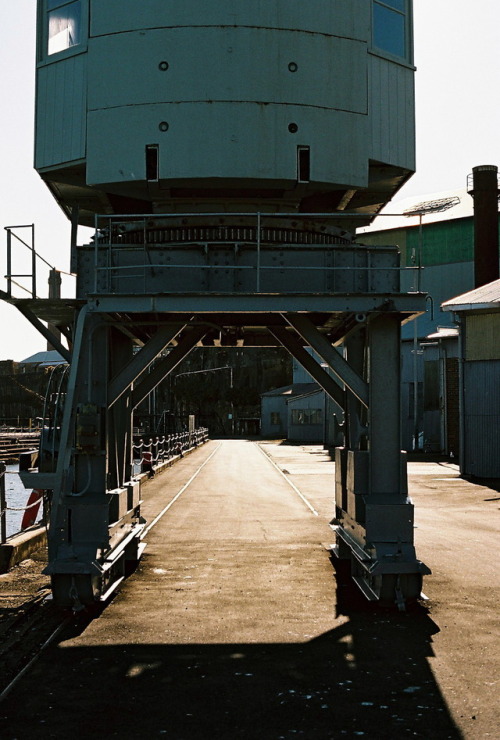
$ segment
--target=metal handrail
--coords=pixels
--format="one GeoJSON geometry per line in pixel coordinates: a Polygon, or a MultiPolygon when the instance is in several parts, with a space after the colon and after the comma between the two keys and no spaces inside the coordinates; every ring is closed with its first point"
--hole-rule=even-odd
{"type": "Polygon", "coordinates": [[[7,268],[5,277],[7,281],[7,295],[12,298],[12,285],[15,285],[30,294],[32,298],[37,298],[37,259],[45,264],[51,269],[55,269],[46,259],[36,252],[35,245],[35,224],[20,225],[5,226],[4,229],[7,233],[7,268]],[[31,273],[17,274],[12,272],[12,247],[13,239],[17,240],[20,244],[28,249],[31,253],[31,273]],[[15,231],[21,229],[31,229],[31,244],[20,237],[15,231]],[[13,278],[31,278],[31,289],[27,289],[22,285],[16,282],[13,278]]]}
{"type": "Polygon", "coordinates": [[[192,447],[196,447],[208,440],[208,429],[204,427],[196,429],[192,432],[187,431],[154,438],[150,438],[148,442],[141,438],[139,442],[133,444],[133,456],[134,462],[141,462],[142,472],[150,471],[163,462],[168,460],[177,455],[182,457],[185,452],[192,447]]]}
{"type": "MultiPolygon", "coordinates": [[[[321,221],[334,221],[344,218],[357,219],[366,221],[366,214],[350,212],[332,213],[232,212],[211,212],[207,213],[184,213],[95,215],[94,258],[94,292],[99,294],[98,281],[99,274],[123,273],[127,271],[136,270],[127,276],[146,280],[147,270],[192,269],[192,264],[156,264],[149,260],[149,245],[146,237],[148,221],[169,221],[187,219],[223,218],[225,222],[233,218],[247,218],[256,225],[249,228],[255,229],[255,238],[223,242],[219,240],[209,241],[192,239],[181,243],[183,247],[196,246],[206,249],[219,244],[251,247],[256,249],[256,265],[223,265],[224,270],[253,270],[256,274],[256,293],[260,292],[262,271],[318,271],[330,273],[337,271],[364,271],[371,272],[375,270],[420,273],[421,265],[375,268],[369,266],[329,266],[291,265],[269,266],[261,264],[261,252],[266,245],[262,245],[263,221],[271,219],[292,219],[296,222],[321,221]],[[111,265],[111,255],[113,248],[135,250],[142,249],[149,261],[143,264],[125,265],[111,265]],[[116,239],[112,228],[136,222],[138,231],[143,231],[143,240],[137,244],[125,243],[121,244],[118,234],[116,239]],[[106,248],[108,257],[106,265],[99,265],[99,252],[106,248]]],[[[218,265],[200,265],[195,268],[203,270],[221,269],[218,265]]],[[[401,213],[373,214],[379,217],[402,217],[401,213]]],[[[368,250],[378,248],[367,245],[360,247],[368,250]]],[[[332,248],[352,245],[339,245],[331,244],[332,248]]],[[[110,290],[109,276],[106,284],[110,290]]],[[[421,279],[417,279],[418,286],[421,279]]]]}

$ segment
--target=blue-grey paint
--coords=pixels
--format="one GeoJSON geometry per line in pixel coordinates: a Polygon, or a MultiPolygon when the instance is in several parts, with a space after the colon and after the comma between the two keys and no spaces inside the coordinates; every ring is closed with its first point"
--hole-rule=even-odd
{"type": "Polygon", "coordinates": [[[464,394],[463,436],[464,448],[462,474],[485,478],[500,478],[500,361],[496,360],[489,361],[475,361],[465,362],[463,368],[464,394]]]}

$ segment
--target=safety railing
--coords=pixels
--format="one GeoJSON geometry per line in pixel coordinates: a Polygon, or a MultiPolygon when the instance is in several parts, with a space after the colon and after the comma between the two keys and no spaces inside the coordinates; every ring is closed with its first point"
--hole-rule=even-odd
{"type": "Polygon", "coordinates": [[[191,432],[187,431],[160,437],[156,437],[148,439],[141,438],[133,444],[133,458],[135,464],[140,464],[141,468],[141,472],[150,472],[163,463],[174,457],[182,457],[187,450],[197,447],[208,441],[208,428],[199,428],[191,432]]]}
{"type": "Polygon", "coordinates": [[[9,298],[28,297],[34,299],[38,298],[37,285],[38,274],[41,264],[48,268],[50,273],[69,276],[71,274],[61,270],[57,270],[35,249],[35,225],[31,224],[21,225],[5,226],[7,242],[6,257],[6,293],[9,298]],[[14,296],[13,291],[14,285],[22,292],[20,296],[14,296]]]}
{"type": "Polygon", "coordinates": [[[17,416],[15,417],[0,417],[0,433],[23,433],[36,432],[41,430],[43,421],[41,417],[23,417],[17,416]]]}
{"type": "MultiPolygon", "coordinates": [[[[352,241],[349,234],[337,226],[344,219],[366,225],[366,214],[344,212],[307,214],[287,213],[235,213],[158,214],[146,216],[142,214],[118,215],[95,215],[94,256],[94,293],[121,293],[116,283],[124,278],[129,286],[132,280],[134,284],[133,293],[137,292],[137,286],[142,283],[146,294],[155,273],[164,274],[164,270],[199,271],[206,273],[214,271],[241,275],[250,271],[254,274],[252,290],[259,294],[265,277],[276,271],[290,275],[351,273],[362,274],[417,273],[421,264],[409,266],[383,264],[380,268],[370,262],[370,253],[380,253],[381,248],[373,245],[359,245],[352,241]],[[293,260],[285,265],[282,260],[274,264],[265,259],[266,249],[278,247],[278,242],[269,241],[269,234],[283,233],[281,247],[287,249],[311,247],[311,252],[315,249],[351,249],[360,254],[364,249],[368,255],[366,264],[315,264],[309,259],[302,265],[293,260]],[[234,247],[236,257],[246,251],[253,252],[252,262],[235,260],[234,264],[198,260],[194,263],[180,259],[166,263],[154,260],[154,247],[162,243],[162,234],[169,232],[169,244],[176,244],[176,233],[179,240],[176,246],[198,248],[203,255],[222,247],[234,247]],[[199,232],[203,229],[195,227],[199,222],[228,224],[208,227],[214,238],[199,238],[199,232]],[[114,254],[136,251],[135,258],[121,262],[113,259],[114,254]],[[217,228],[222,232],[227,228],[227,236],[217,239],[217,228]],[[241,226],[231,227],[232,222],[241,222],[241,226]]],[[[386,216],[401,218],[402,214],[379,214],[379,217],[386,216]]]]}

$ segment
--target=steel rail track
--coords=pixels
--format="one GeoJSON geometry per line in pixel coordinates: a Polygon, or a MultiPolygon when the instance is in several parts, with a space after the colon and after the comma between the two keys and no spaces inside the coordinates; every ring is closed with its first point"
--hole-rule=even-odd
{"type": "MultiPolygon", "coordinates": [[[[21,604],[19,608],[20,612],[0,626],[0,657],[3,667],[1,682],[8,681],[2,687],[0,683],[0,703],[7,697],[17,684],[30,670],[45,650],[52,645],[65,629],[73,626],[81,628],[98,616],[105,607],[105,603],[100,605],[96,602],[97,613],[87,609],[77,612],[63,614],[52,605],[50,588],[45,587],[21,604]]],[[[163,509],[152,520],[143,533],[144,538],[177,501],[207,465],[222,446],[220,442],[163,509]]],[[[318,516],[318,512],[262,448],[260,444],[256,443],[257,448],[300,498],[313,515],[318,516]]]]}
{"type": "MultiPolygon", "coordinates": [[[[60,635],[65,629],[74,626],[81,627],[98,617],[107,603],[100,604],[96,602],[95,611],[86,609],[79,612],[63,613],[52,605],[50,588],[44,586],[34,595],[26,599],[16,608],[17,612],[10,618],[6,617],[0,625],[0,662],[2,669],[0,680],[0,703],[7,697],[16,685],[31,668],[42,654],[60,635]]],[[[221,442],[212,453],[200,464],[195,472],[190,478],[151,522],[144,532],[143,537],[154,527],[190,485],[220,448],[221,442]]]]}

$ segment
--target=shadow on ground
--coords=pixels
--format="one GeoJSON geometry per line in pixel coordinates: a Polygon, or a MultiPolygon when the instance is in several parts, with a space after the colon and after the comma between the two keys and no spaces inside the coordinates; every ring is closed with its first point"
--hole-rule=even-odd
{"type": "MultiPolygon", "coordinates": [[[[46,738],[150,738],[163,737],[178,740],[234,740],[238,738],[262,740],[348,738],[461,738],[430,670],[428,659],[432,654],[432,637],[439,629],[421,606],[403,614],[371,608],[358,594],[354,585],[338,577],[337,589],[340,626],[308,642],[273,644],[125,644],[90,647],[64,647],[64,642],[49,651],[0,708],[3,739],[46,738]]],[[[84,624],[64,636],[64,641],[85,629],[84,624]]]]}

